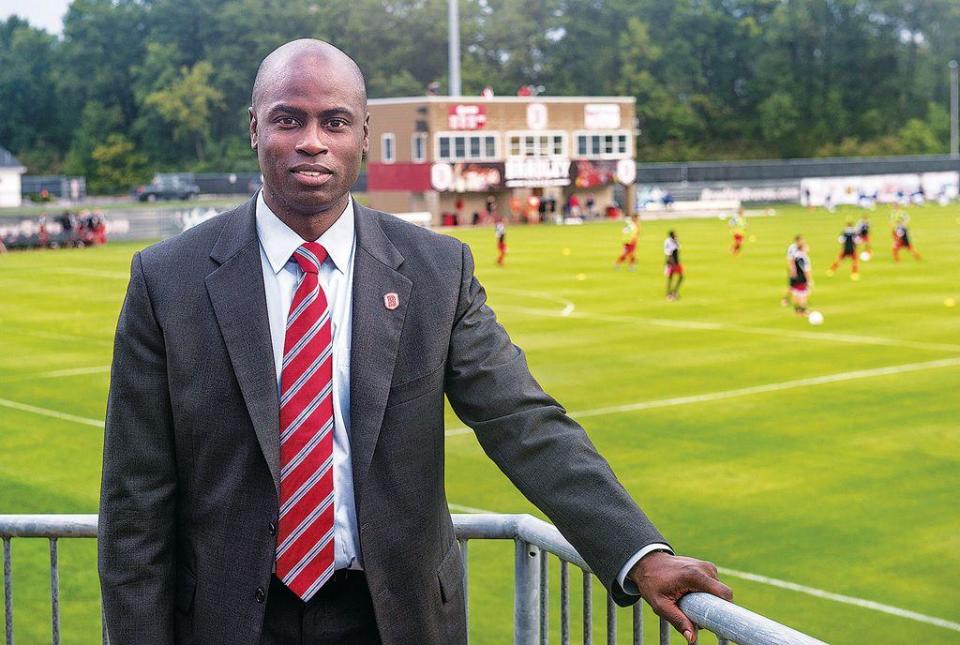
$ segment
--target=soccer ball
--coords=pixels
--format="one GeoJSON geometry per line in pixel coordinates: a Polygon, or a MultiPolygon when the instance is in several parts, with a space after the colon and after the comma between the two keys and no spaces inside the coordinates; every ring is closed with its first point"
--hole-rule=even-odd
{"type": "Polygon", "coordinates": [[[862,251],[859,256],[861,261],[866,262],[870,261],[871,257],[870,253],[866,251],[862,251]]]}
{"type": "Polygon", "coordinates": [[[818,311],[813,311],[809,313],[808,319],[809,323],[813,325],[820,325],[824,322],[824,317],[822,313],[818,311]]]}

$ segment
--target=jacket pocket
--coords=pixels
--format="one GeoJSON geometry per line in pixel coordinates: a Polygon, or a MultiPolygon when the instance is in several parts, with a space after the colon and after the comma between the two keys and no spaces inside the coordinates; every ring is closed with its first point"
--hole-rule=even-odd
{"type": "Polygon", "coordinates": [[[454,541],[443,558],[438,570],[438,576],[442,600],[445,604],[463,593],[463,571],[462,558],[458,542],[454,541]]]}
{"type": "Polygon", "coordinates": [[[419,377],[391,386],[387,402],[387,407],[412,400],[435,391],[439,391],[442,387],[443,379],[445,371],[445,365],[443,365],[423,376],[419,377]]]}

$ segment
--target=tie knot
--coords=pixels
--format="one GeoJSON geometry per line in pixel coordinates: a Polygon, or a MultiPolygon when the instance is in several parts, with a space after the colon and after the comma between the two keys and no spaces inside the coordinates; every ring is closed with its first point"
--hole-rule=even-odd
{"type": "Polygon", "coordinates": [[[326,249],[320,244],[316,242],[307,242],[296,249],[293,255],[293,259],[297,262],[303,271],[307,273],[318,274],[320,266],[328,256],[326,249]]]}

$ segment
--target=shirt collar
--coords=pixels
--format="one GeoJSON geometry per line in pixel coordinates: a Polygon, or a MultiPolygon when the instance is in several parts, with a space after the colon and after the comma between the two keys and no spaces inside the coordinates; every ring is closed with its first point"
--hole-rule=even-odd
{"type": "MultiPolygon", "coordinates": [[[[279,273],[290,259],[295,250],[305,242],[299,235],[278,218],[266,204],[261,192],[258,193],[256,205],[256,226],[258,237],[274,272],[279,273]]],[[[351,196],[345,209],[333,224],[316,241],[323,245],[337,270],[345,275],[353,246],[355,230],[353,201],[351,196]]]]}

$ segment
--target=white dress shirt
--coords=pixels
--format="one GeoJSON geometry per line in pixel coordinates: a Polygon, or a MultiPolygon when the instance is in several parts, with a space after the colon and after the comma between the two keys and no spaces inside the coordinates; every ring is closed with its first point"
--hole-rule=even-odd
{"type": "MultiPolygon", "coordinates": [[[[363,569],[359,544],[349,439],[350,421],[350,360],[352,317],[352,294],[355,242],[354,211],[352,199],[336,222],[317,240],[327,251],[328,257],[319,268],[318,280],[324,291],[331,314],[333,345],[333,397],[334,421],[333,452],[335,569],[363,569]]],[[[296,261],[291,259],[292,254],[305,241],[277,217],[265,203],[261,192],[256,203],[256,227],[260,245],[262,270],[279,394],[281,369],[288,313],[302,271],[296,261]]]]}
{"type": "MultiPolygon", "coordinates": [[[[320,267],[318,278],[326,296],[331,315],[333,340],[334,468],[334,517],[335,569],[363,569],[358,536],[349,435],[350,423],[350,361],[352,318],[352,292],[355,248],[355,228],[352,198],[343,213],[317,241],[327,250],[328,257],[320,267]]],[[[288,313],[302,270],[290,256],[305,241],[277,217],[265,203],[261,193],[257,196],[256,213],[256,227],[260,244],[262,269],[277,378],[278,394],[288,313]]],[[[638,594],[636,586],[625,578],[633,565],[647,554],[656,551],[672,552],[666,544],[651,544],[637,552],[620,571],[618,582],[627,593],[638,594]]]]}

